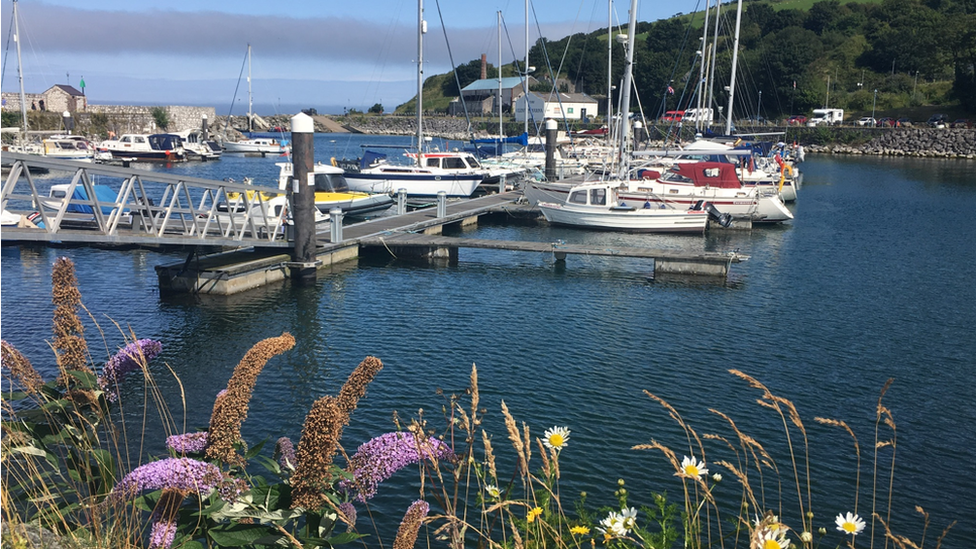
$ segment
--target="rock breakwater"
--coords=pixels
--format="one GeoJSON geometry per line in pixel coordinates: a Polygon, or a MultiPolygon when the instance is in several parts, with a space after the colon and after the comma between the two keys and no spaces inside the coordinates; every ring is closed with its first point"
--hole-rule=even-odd
{"type": "Polygon", "coordinates": [[[807,153],[923,157],[976,159],[976,129],[900,128],[880,130],[880,134],[862,144],[829,143],[804,145],[807,153]]]}

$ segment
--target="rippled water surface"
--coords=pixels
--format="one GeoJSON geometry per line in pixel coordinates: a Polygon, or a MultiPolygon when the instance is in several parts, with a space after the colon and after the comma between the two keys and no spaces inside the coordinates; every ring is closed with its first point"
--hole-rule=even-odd
{"type": "MultiPolygon", "coordinates": [[[[699,237],[631,235],[500,224],[466,230],[465,237],[573,242],[718,251],[738,250],[752,259],[733,266],[728,284],[649,280],[654,265],[641,259],[572,257],[560,265],[547,255],[488,250],[461,250],[457,266],[419,266],[384,260],[359,261],[322,272],[314,288],[278,284],[230,297],[159,297],[153,266],[185,259],[180,253],[6,246],[2,251],[2,335],[50,376],[50,271],[57,255],[73,258],[85,305],[104,331],[104,340],[88,318],[89,344],[95,357],[105,357],[122,343],[118,328],[163,341],[164,351],[153,370],[181,422],[183,386],[188,429],[207,424],[214,397],[248,348],[261,339],[291,331],[299,341],[294,350],[271,361],[260,379],[243,433],[250,441],[300,435],[303,418],[315,398],[336,392],[352,368],[367,355],[379,356],[386,365],[357,411],[343,441],[347,449],[392,428],[392,413],[410,418],[422,407],[434,427],[444,399],[434,391],[457,392],[466,388],[472,364],[477,364],[488,429],[503,453],[507,443],[498,412],[501,400],[538,435],[553,425],[567,425],[573,433],[561,460],[563,494],[587,490],[594,500],[607,503],[619,477],[627,480],[632,504],[647,504],[649,491],[681,492],[661,454],[629,449],[655,439],[687,455],[685,437],[668,414],[642,391],[667,399],[698,432],[735,436],[711,408],[726,414],[773,453],[787,486],[792,479],[780,417],[754,403],[761,394],[727,371],[736,368],[755,377],[797,406],[809,438],[815,524],[832,530],[832,516],[853,509],[855,468],[851,439],[841,430],[818,425],[813,417],[843,419],[853,427],[862,448],[862,489],[869,485],[876,405],[885,380],[895,379],[884,399],[897,424],[893,505],[895,530],[915,534],[921,521],[912,509],[919,504],[932,515],[933,536],[952,520],[959,520],[944,547],[976,546],[976,336],[976,289],[971,278],[976,259],[976,163],[956,161],[816,157],[801,165],[806,178],[789,225],[699,237]],[[179,375],[180,387],[163,364],[179,375]]],[[[218,179],[252,177],[272,183],[275,158],[225,158],[218,162],[154,168],[218,179]]],[[[376,497],[374,511],[397,517],[415,496],[398,477],[376,497]]],[[[353,137],[317,136],[317,158],[358,155],[353,137]]],[[[709,460],[733,459],[721,445],[708,442],[709,460]]],[[[870,515],[866,494],[862,491],[859,513],[870,515]]],[[[148,452],[160,452],[161,440],[147,440],[148,452]]],[[[795,509],[795,496],[786,495],[783,506],[795,509]]],[[[737,493],[727,472],[727,493],[737,493]]],[[[141,383],[128,388],[141,397],[141,383]]]]}

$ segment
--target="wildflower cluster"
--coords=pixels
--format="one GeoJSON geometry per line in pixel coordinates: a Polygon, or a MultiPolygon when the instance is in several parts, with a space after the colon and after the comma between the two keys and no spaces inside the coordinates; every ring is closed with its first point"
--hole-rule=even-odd
{"type": "Polygon", "coordinates": [[[167,437],[166,442],[167,447],[177,453],[183,454],[192,453],[201,453],[206,447],[209,434],[205,431],[201,432],[189,433],[178,435],[174,435],[167,437]]]}
{"type": "Polygon", "coordinates": [[[378,485],[406,466],[425,460],[446,460],[454,459],[454,451],[441,441],[433,438],[423,438],[411,432],[392,432],[377,437],[361,445],[350,461],[349,468],[354,478],[350,481],[344,481],[339,485],[344,489],[357,492],[357,499],[365,501],[375,495],[378,485]]]}
{"type": "Polygon", "coordinates": [[[117,387],[127,373],[138,370],[150,360],[159,355],[162,349],[161,342],[150,339],[140,339],[127,345],[110,359],[103,368],[98,378],[99,386],[105,391],[106,397],[111,403],[118,398],[117,387]]]}
{"type": "Polygon", "coordinates": [[[621,509],[620,513],[610,512],[608,516],[599,522],[601,526],[597,528],[606,538],[615,537],[625,537],[632,530],[636,527],[636,518],[637,512],[635,508],[631,507],[621,509]]]}

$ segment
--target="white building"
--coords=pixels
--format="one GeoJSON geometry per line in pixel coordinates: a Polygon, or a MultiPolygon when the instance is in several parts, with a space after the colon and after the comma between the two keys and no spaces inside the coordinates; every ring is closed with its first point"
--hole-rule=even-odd
{"type": "Polygon", "coordinates": [[[559,120],[577,120],[598,115],[598,101],[585,94],[573,93],[551,93],[541,94],[537,92],[529,92],[528,96],[517,97],[514,108],[515,120],[525,122],[525,101],[528,100],[529,112],[529,119],[541,123],[546,119],[551,118],[559,120]]]}

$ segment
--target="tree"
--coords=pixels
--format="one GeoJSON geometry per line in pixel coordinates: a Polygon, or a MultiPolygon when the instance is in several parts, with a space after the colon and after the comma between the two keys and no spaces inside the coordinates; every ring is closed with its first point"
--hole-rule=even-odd
{"type": "MultiPolygon", "coordinates": [[[[481,59],[475,59],[463,65],[458,66],[450,76],[444,79],[441,86],[442,92],[445,96],[456,97],[460,97],[460,90],[472,83],[480,79],[481,71],[481,59]]],[[[489,64],[486,69],[489,74],[495,73],[496,69],[489,64]]]]}
{"type": "Polygon", "coordinates": [[[151,114],[156,126],[163,130],[167,129],[170,123],[169,113],[165,108],[157,106],[151,110],[151,114]]]}
{"type": "Polygon", "coordinates": [[[375,114],[381,114],[385,111],[381,103],[377,103],[368,109],[368,113],[375,114]]]}

